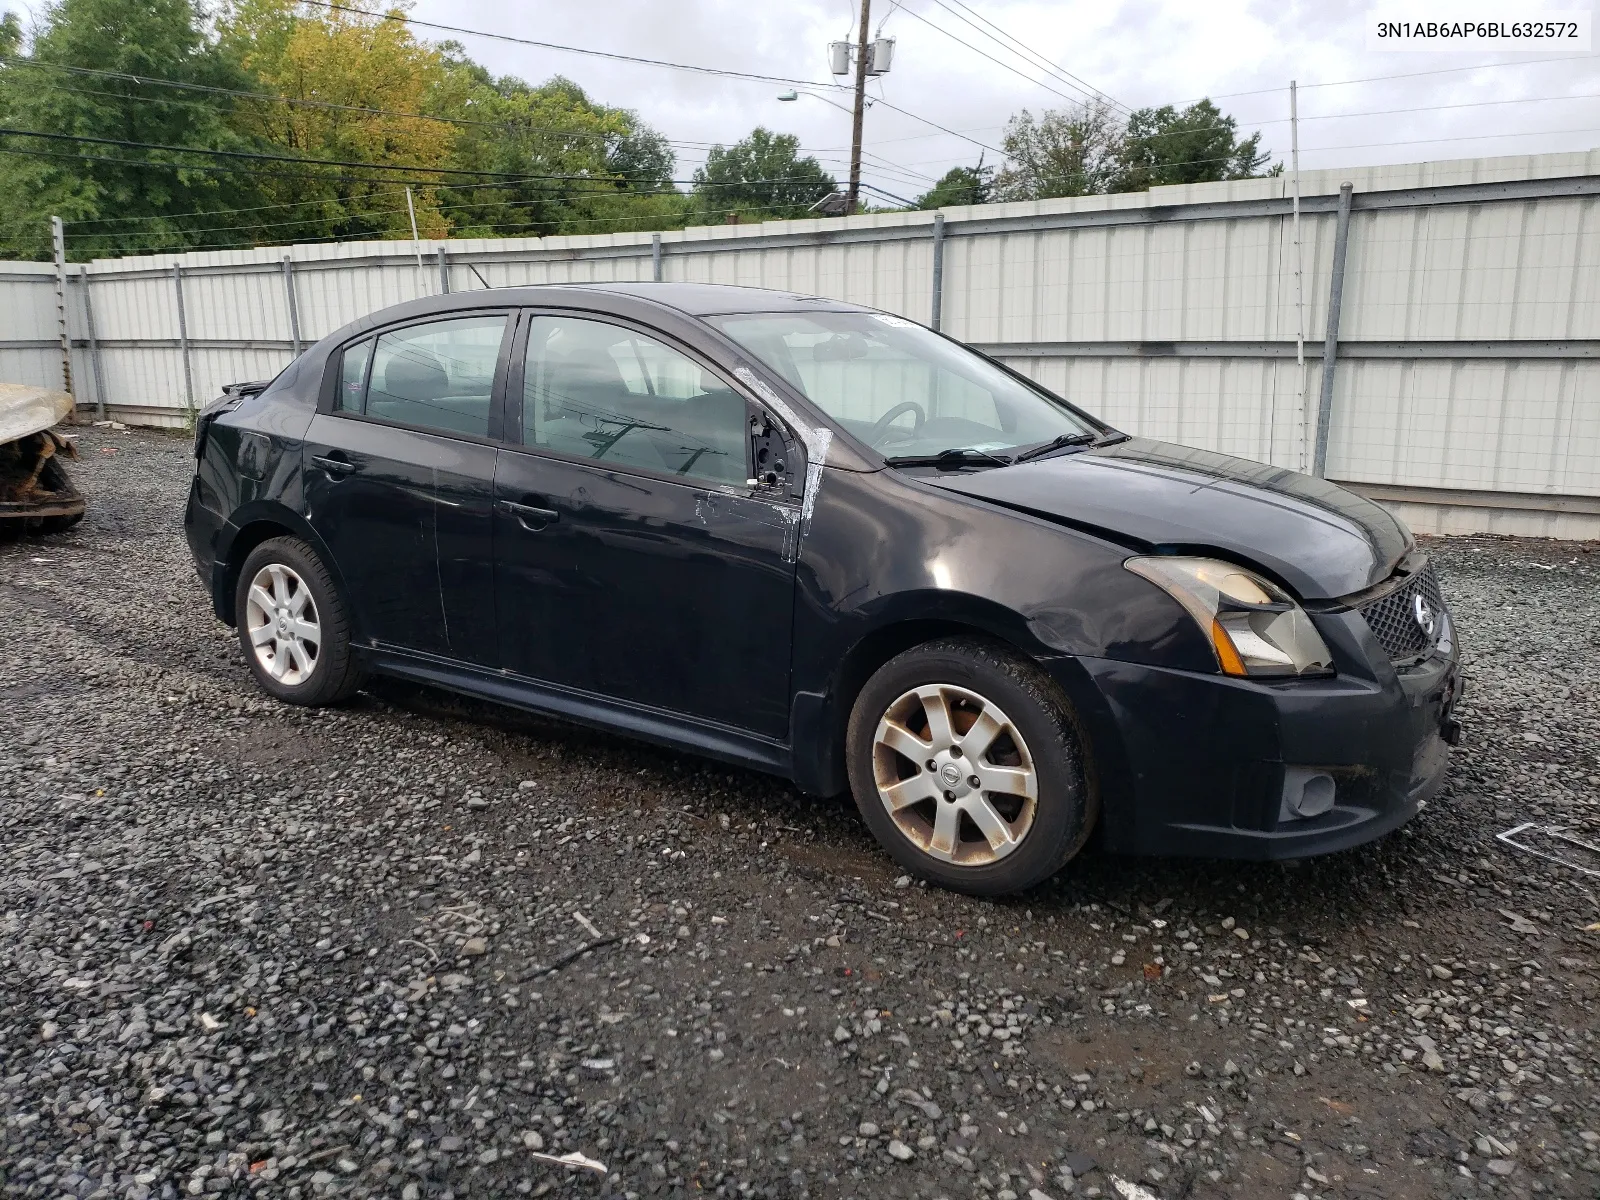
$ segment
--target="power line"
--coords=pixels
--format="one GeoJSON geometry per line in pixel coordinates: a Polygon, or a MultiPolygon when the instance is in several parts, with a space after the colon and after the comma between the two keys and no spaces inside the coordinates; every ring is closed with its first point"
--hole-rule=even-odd
{"type": "MultiPolygon", "coordinates": [[[[1600,98],[1600,92],[1575,95],[1532,97],[1504,100],[1476,101],[1444,105],[1428,105],[1404,108],[1298,116],[1300,122],[1356,119],[1369,117],[1443,111],[1528,103],[1547,103],[1568,100],[1591,100],[1600,98]]],[[[1227,131],[1238,132],[1241,123],[1235,121],[1232,125],[1225,123],[1206,126],[1193,126],[1141,135],[1141,140],[1169,139],[1200,133],[1227,131]]],[[[1250,126],[1290,123],[1290,117],[1264,119],[1245,123],[1250,126]]],[[[936,158],[897,165],[905,169],[929,163],[945,162],[948,158],[936,158]]],[[[1448,138],[1419,139],[1419,143],[1434,140],[1452,140],[1448,138]]],[[[1375,143],[1371,145],[1405,144],[1401,143],[1375,143]]],[[[828,153],[827,148],[813,153],[828,153]]],[[[1558,133],[1560,129],[1541,132],[1558,133]]],[[[933,135],[914,135],[919,138],[933,135]]],[[[1486,136],[1513,136],[1509,135],[1481,135],[1486,136]]]]}
{"type": "MultiPolygon", "coordinates": [[[[1345,80],[1303,83],[1298,85],[1300,89],[1334,87],[1453,73],[1556,62],[1577,61],[1595,56],[1574,55],[1566,56],[1480,64],[1376,76],[1345,80]]],[[[1182,103],[1189,104],[1201,99],[1228,99],[1259,95],[1282,93],[1287,89],[1276,87],[1201,97],[1182,103]]]]}
{"type": "Polygon", "coordinates": [[[897,195],[872,185],[862,182],[860,188],[870,191],[909,208],[915,208],[916,202],[897,195]]]}
{"type": "MultiPolygon", "coordinates": [[[[370,183],[374,181],[362,177],[286,174],[258,171],[247,167],[190,165],[178,163],[154,163],[144,160],[62,153],[39,150],[10,150],[0,147],[0,155],[33,158],[43,157],[69,160],[73,162],[102,161],[122,165],[177,171],[234,174],[324,183],[331,182],[370,183]]],[[[574,182],[592,182],[602,186],[588,188],[576,187],[569,184],[559,189],[559,194],[510,202],[551,204],[583,196],[614,198],[633,196],[691,196],[675,188],[642,189],[607,186],[606,181],[589,177],[574,177],[574,182]]],[[[87,219],[68,223],[73,229],[88,225],[176,220],[178,215],[153,214],[133,217],[87,219]]],[[[460,189],[487,190],[512,186],[538,177],[498,183],[437,185],[425,180],[411,181],[434,192],[460,189]]],[[[272,209],[307,207],[333,203],[350,204],[353,198],[327,197],[310,197],[300,201],[236,211],[266,211],[272,209]]],[[[735,184],[713,186],[751,186],[812,181],[812,175],[739,181],[735,184]]],[[[218,208],[179,215],[220,216],[236,210],[218,208]]],[[[404,189],[378,190],[371,195],[396,194],[404,189]]],[[[359,216],[366,210],[357,210],[347,215],[359,216]]],[[[81,234],[78,236],[106,236],[95,234],[81,234]]]]}
{"type": "MultiPolygon", "coordinates": [[[[0,154],[28,158],[48,158],[69,160],[75,162],[100,162],[151,169],[200,174],[242,175],[263,178],[322,183],[372,184],[380,181],[369,177],[343,175],[290,173],[258,170],[241,166],[218,166],[70,153],[59,153],[36,149],[11,150],[0,147],[0,154]]],[[[396,180],[391,177],[380,180],[385,183],[411,183],[419,187],[436,188],[446,186],[430,180],[396,180]]]]}
{"type": "MultiPolygon", "coordinates": [[[[260,249],[269,247],[251,244],[246,240],[197,246],[171,242],[164,246],[150,247],[134,242],[104,247],[108,250],[136,250],[145,253],[182,252],[200,252],[219,249],[260,249]]],[[[409,241],[409,236],[402,238],[375,237],[369,233],[299,239],[287,244],[304,245],[392,240],[409,241]]],[[[600,217],[565,220],[556,223],[563,229],[571,226],[660,220],[660,214],[640,214],[633,216],[600,217]]],[[[784,204],[701,210],[694,211],[690,216],[707,216],[786,211],[796,206],[784,204]]],[[[530,222],[514,222],[485,225],[466,225],[468,231],[510,229],[525,229],[530,222]]],[[[694,225],[673,225],[672,230],[703,227],[694,225]]],[[[529,237],[562,236],[560,232],[548,235],[534,234],[529,237]]],[[[407,210],[397,208],[386,212],[399,213],[407,210]]],[[[451,239],[424,239],[431,241],[451,239]]]]}
{"type": "Polygon", "coordinates": [[[965,134],[941,125],[929,119],[899,107],[885,99],[877,98],[875,103],[919,122],[947,135],[953,136],[993,153],[1005,155],[1003,150],[973,138],[965,134]]]}
{"type": "Polygon", "coordinates": [[[1069,95],[1026,73],[1014,65],[998,58],[964,40],[957,34],[929,20],[922,15],[908,8],[901,8],[904,13],[941,33],[966,49],[1059,97],[1074,103],[1100,99],[1095,93],[1081,89],[1083,96],[1069,95]]]}
{"type": "MultiPolygon", "coordinates": [[[[489,39],[610,59],[713,75],[771,83],[780,83],[838,91],[851,90],[843,85],[831,83],[817,83],[807,80],[706,67],[558,44],[428,21],[395,12],[381,14],[381,19],[445,32],[484,37],[489,39]]],[[[877,99],[876,103],[944,133],[959,137],[994,153],[1004,153],[994,147],[983,144],[882,99],[877,99]]],[[[361,17],[371,17],[372,14],[327,0],[303,0],[307,4],[361,17]]]]}
{"type": "MultiPolygon", "coordinates": [[[[419,120],[465,127],[476,127],[604,141],[627,136],[622,134],[606,134],[544,126],[523,126],[511,121],[491,121],[328,102],[163,79],[120,72],[42,62],[22,57],[0,58],[0,63],[94,77],[114,79],[133,83],[286,105],[292,107],[419,120]]],[[[56,84],[43,86],[70,93],[147,102],[200,104],[200,102],[71,88],[56,84]]],[[[699,149],[712,143],[666,139],[669,145],[699,149]]]]}
{"type": "MultiPolygon", "coordinates": [[[[512,133],[535,133],[606,141],[622,135],[601,134],[543,126],[525,126],[507,121],[488,121],[445,117],[365,106],[343,105],[198,85],[115,72],[67,67],[13,58],[11,65],[37,66],[158,86],[180,88],[280,103],[297,107],[307,107],[370,115],[418,119],[453,125],[497,129],[512,133]]],[[[176,104],[216,111],[203,100],[185,100],[169,97],[152,97],[88,88],[76,88],[58,84],[40,83],[38,87],[74,95],[82,95],[142,103],[176,104]]],[[[680,139],[664,139],[668,145],[688,150],[691,158],[719,143],[680,139]]],[[[886,168],[900,169],[899,165],[878,155],[863,151],[886,168]]],[[[800,146],[800,153],[826,152],[800,146]]]]}
{"type": "MultiPolygon", "coordinates": [[[[427,120],[462,125],[477,125],[518,130],[516,124],[455,118],[277,96],[265,93],[218,87],[80,67],[40,63],[27,59],[13,58],[0,61],[91,76],[120,79],[142,84],[180,89],[300,107],[427,120]]],[[[382,19],[446,31],[621,60],[760,81],[786,83],[845,91],[836,84],[814,84],[810,81],[709,68],[564,46],[421,20],[389,12],[382,19]]],[[[884,100],[877,100],[887,108],[949,136],[955,136],[996,154],[1003,152],[884,100]]],[[[528,127],[524,131],[603,140],[607,135],[545,127],[528,127]]],[[[331,10],[365,16],[371,15],[325,0],[305,0],[331,10]]],[[[704,148],[708,143],[668,140],[668,144],[688,148],[704,148]]],[[[456,172],[486,176],[490,172],[456,172]]],[[[441,169],[421,168],[436,175],[441,169]]]]}
{"type": "Polygon", "coordinates": [[[1060,68],[994,23],[959,0],[953,0],[956,6],[996,32],[991,33],[943,0],[933,0],[937,5],[1008,51],[1066,83],[1103,100],[1112,106],[1129,113],[1133,111],[1129,106],[1067,71],[1060,68]]]}
{"type": "Polygon", "coordinates": [[[394,164],[332,159],[319,159],[251,151],[213,149],[79,135],[34,131],[0,127],[0,136],[14,136],[180,153],[249,160],[268,161],[317,166],[331,166],[381,171],[406,171],[415,173],[527,180],[569,180],[576,179],[597,180],[593,175],[563,175],[504,172],[410,164],[394,164]]]}
{"type": "Polygon", "coordinates": [[[368,19],[377,16],[380,20],[557,51],[696,73],[770,83],[780,83],[846,91],[842,86],[831,82],[819,83],[808,80],[709,67],[567,45],[433,22],[391,11],[375,14],[326,0],[303,0],[307,4],[337,12],[368,19]]]}

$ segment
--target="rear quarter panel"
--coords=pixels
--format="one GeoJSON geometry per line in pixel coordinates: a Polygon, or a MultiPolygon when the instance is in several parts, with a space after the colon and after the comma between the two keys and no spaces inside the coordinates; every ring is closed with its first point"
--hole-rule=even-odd
{"type": "Polygon", "coordinates": [[[216,616],[232,624],[233,561],[238,550],[259,540],[262,533],[278,527],[308,541],[338,574],[320,541],[305,521],[301,471],[303,438],[313,416],[322,372],[309,351],[282,373],[267,390],[245,399],[211,423],[196,469],[185,525],[199,571],[209,584],[216,616]]]}

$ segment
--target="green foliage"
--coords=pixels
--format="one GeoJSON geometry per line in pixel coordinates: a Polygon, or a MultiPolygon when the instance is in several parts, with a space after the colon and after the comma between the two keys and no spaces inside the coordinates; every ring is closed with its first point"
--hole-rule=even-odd
{"type": "Polygon", "coordinates": [[[983,167],[981,163],[975,167],[955,167],[946,172],[930,190],[917,198],[915,207],[919,209],[936,209],[940,207],[982,204],[990,201],[994,185],[994,169],[983,167]]]}
{"type": "Polygon", "coordinates": [[[691,219],[692,200],[672,182],[676,162],[669,142],[634,112],[594,102],[575,83],[558,77],[536,87],[513,77],[495,79],[454,43],[420,43],[405,24],[385,19],[378,0],[346,0],[351,11],[308,10],[293,0],[225,0],[213,23],[195,0],[58,0],[40,13],[40,35],[24,54],[22,29],[10,14],[0,21],[0,114],[9,126],[44,132],[325,160],[326,166],[208,157],[87,143],[0,138],[0,255],[46,257],[51,214],[66,220],[73,258],[162,249],[236,246],[410,234],[403,184],[412,182],[419,231],[426,237],[535,235],[681,227],[691,219]],[[273,97],[261,100],[72,74],[51,67],[110,70],[273,97]],[[404,172],[372,172],[350,163],[416,167],[404,172]],[[486,173],[484,179],[427,170],[427,166],[486,173]]]}
{"type": "Polygon", "coordinates": [[[640,121],[636,113],[593,103],[576,83],[557,77],[535,88],[512,76],[493,80],[475,64],[463,60],[453,64],[459,93],[451,113],[479,123],[458,129],[451,166],[529,176],[523,180],[453,190],[444,210],[455,235],[493,237],[644,230],[681,225],[688,200],[672,186],[675,159],[664,137],[640,121]]]}
{"type": "Polygon", "coordinates": [[[1141,191],[1153,186],[1251,178],[1258,175],[1271,156],[1260,151],[1260,131],[1243,140],[1238,138],[1236,120],[1222,113],[1208,98],[1180,110],[1170,106],[1137,110],[1130,116],[1122,141],[1116,191],[1141,191]]]}
{"type": "Polygon", "coordinates": [[[1147,190],[1152,186],[1258,177],[1271,156],[1260,151],[1260,132],[1240,140],[1235,120],[1221,112],[1210,100],[1202,100],[1179,111],[1171,106],[1134,111],[1125,122],[1109,106],[1097,101],[1067,109],[1046,111],[1036,118],[1025,109],[1009,121],[1003,142],[1009,162],[995,180],[994,199],[1021,200],[1147,190]]]}
{"type": "Polygon", "coordinates": [[[1120,127],[1115,113],[1106,105],[1096,102],[1070,109],[1045,111],[1037,118],[1024,109],[1009,120],[1002,141],[1009,162],[995,179],[995,199],[1019,200],[1090,195],[1111,191],[1119,171],[1120,127]]]}
{"type": "Polygon", "coordinates": [[[719,223],[725,219],[777,220],[805,217],[813,204],[838,188],[835,179],[825,171],[814,157],[798,158],[798,139],[792,135],[779,135],[759,126],[752,133],[729,149],[717,144],[710,150],[705,165],[695,171],[693,199],[697,223],[719,223]]]}
{"type": "Polygon", "coordinates": [[[0,15],[0,59],[17,54],[22,42],[22,32],[20,22],[15,13],[8,11],[0,15]]]}
{"type": "MultiPolygon", "coordinates": [[[[0,257],[49,257],[51,214],[67,221],[70,257],[373,237],[406,238],[411,233],[403,186],[411,184],[419,233],[426,237],[497,237],[667,229],[692,224],[802,217],[838,185],[814,157],[800,157],[798,139],[759,127],[733,146],[714,146],[688,192],[678,188],[672,144],[631,109],[607,106],[559,75],[539,84],[491,75],[456,43],[419,41],[404,22],[387,19],[390,0],[347,0],[336,10],[285,0],[51,0],[39,9],[32,44],[14,13],[0,14],[0,126],[106,142],[0,137],[0,257]],[[152,148],[162,146],[224,151],[242,157],[213,157],[152,148]],[[185,91],[138,81],[138,76],[198,86],[185,91]],[[243,157],[263,153],[300,162],[243,157]]],[[[1014,116],[1005,130],[1005,168],[955,167],[914,203],[920,208],[1133,190],[1164,184],[1253,177],[1267,164],[1258,133],[1241,139],[1235,121],[1206,99],[1188,107],[1143,109],[1126,118],[1103,103],[1014,116]]]]}
{"type": "MultiPolygon", "coordinates": [[[[13,44],[0,73],[0,111],[14,128],[147,143],[221,149],[249,148],[231,123],[232,109],[226,97],[195,98],[194,94],[158,89],[127,79],[73,77],[47,69],[48,64],[72,65],[234,89],[249,81],[203,34],[200,13],[186,0],[59,0],[43,11],[41,29],[26,59],[14,54],[19,31],[13,22],[0,39],[13,44]]],[[[78,225],[75,249],[81,256],[117,246],[201,245],[205,227],[232,223],[234,210],[251,206],[259,196],[256,177],[231,170],[211,170],[204,160],[167,151],[7,137],[0,141],[0,211],[6,215],[5,244],[10,256],[48,256],[50,215],[78,225]]]]}

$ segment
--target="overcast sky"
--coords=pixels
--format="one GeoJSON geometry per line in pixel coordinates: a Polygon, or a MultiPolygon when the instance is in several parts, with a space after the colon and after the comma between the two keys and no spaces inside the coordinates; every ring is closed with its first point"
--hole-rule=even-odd
{"type": "MultiPolygon", "coordinates": [[[[1286,160],[1290,149],[1287,82],[1299,80],[1303,169],[1590,148],[1600,144],[1600,56],[1550,61],[1551,54],[1399,54],[1367,51],[1366,26],[1377,10],[1359,3],[1286,3],[1281,0],[1034,0],[908,0],[904,5],[872,0],[872,25],[898,40],[893,70],[868,88],[897,107],[973,138],[950,137],[881,104],[867,113],[865,145],[879,164],[865,178],[888,192],[911,197],[951,166],[998,157],[974,142],[998,148],[1006,118],[1016,111],[1065,105],[1083,93],[981,33],[1009,34],[1064,71],[1132,109],[1212,96],[1248,130],[1261,129],[1264,147],[1286,160]],[[1476,65],[1486,69],[1333,86],[1315,85],[1476,65]]],[[[554,42],[828,83],[826,43],[849,38],[859,0],[554,0],[417,0],[414,17],[554,42]]],[[[560,71],[606,103],[633,107],[676,143],[731,142],[758,124],[795,135],[842,178],[848,172],[849,116],[812,97],[779,103],[776,84],[701,76],[461,36],[470,53],[490,68],[536,80],[560,71]]],[[[686,179],[705,154],[698,145],[679,145],[679,174],[686,179]]],[[[1385,15],[1399,15],[1412,4],[1389,4],[1385,15]]],[[[1516,3],[1508,11],[1525,16],[1530,6],[1516,3]]],[[[1552,7],[1584,8],[1580,0],[1552,7]]]]}
{"type": "MultiPolygon", "coordinates": [[[[892,72],[868,89],[915,117],[877,105],[866,115],[867,181],[891,195],[913,197],[952,165],[994,161],[1007,117],[1025,107],[1036,111],[1081,99],[1083,92],[982,33],[1013,36],[1057,67],[1131,109],[1211,96],[1278,158],[1289,158],[1288,81],[1300,81],[1302,167],[1330,167],[1592,148],[1600,144],[1600,58],[1527,54],[1398,54],[1367,51],[1365,25],[1377,15],[1373,5],[1275,0],[906,0],[872,0],[872,25],[898,40],[892,72]],[[966,136],[940,134],[917,116],[966,136]],[[1415,73],[1412,77],[1345,83],[1415,73]]],[[[559,43],[829,84],[826,43],[849,38],[860,0],[415,0],[415,18],[559,43]]],[[[759,124],[794,135],[842,180],[847,174],[849,115],[814,97],[778,102],[781,85],[700,75],[418,28],[419,37],[455,37],[489,69],[538,81],[558,72],[578,81],[597,101],[634,108],[677,144],[680,178],[689,178],[711,142],[731,143],[759,124]]],[[[1406,16],[1415,3],[1386,3],[1385,16],[1406,16]]],[[[11,0],[10,7],[38,9],[40,0],[11,0]]],[[[1525,1],[1507,6],[1512,15],[1527,15],[1525,1]]],[[[1553,8],[1586,8],[1582,0],[1566,0],[1553,8]]],[[[826,91],[831,100],[848,105],[847,93],[826,91]]]]}

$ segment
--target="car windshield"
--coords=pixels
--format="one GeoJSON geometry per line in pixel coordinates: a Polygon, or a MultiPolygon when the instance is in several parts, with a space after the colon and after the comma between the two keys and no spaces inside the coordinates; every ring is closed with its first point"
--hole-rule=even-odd
{"type": "Polygon", "coordinates": [[[849,432],[891,459],[931,457],[954,451],[973,466],[995,465],[1016,450],[1062,439],[1091,439],[1101,431],[1058,400],[1021,382],[978,355],[913,322],[889,314],[860,312],[734,314],[707,320],[779,374],[849,432]]]}

